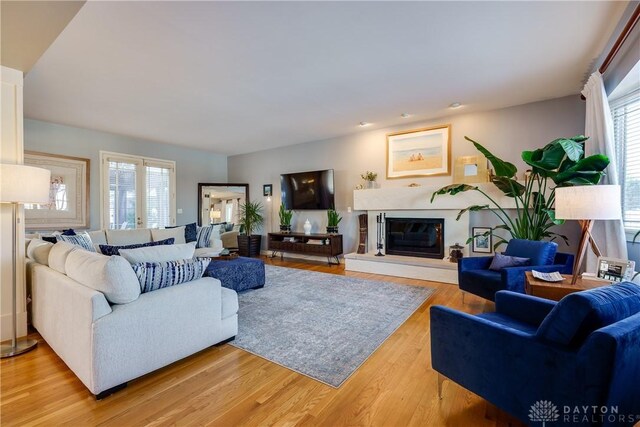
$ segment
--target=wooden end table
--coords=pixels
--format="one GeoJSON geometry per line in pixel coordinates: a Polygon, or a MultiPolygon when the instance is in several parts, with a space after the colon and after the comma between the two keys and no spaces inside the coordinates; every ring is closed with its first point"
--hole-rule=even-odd
{"type": "Polygon", "coordinates": [[[604,286],[608,286],[612,283],[605,281],[579,277],[575,285],[571,285],[571,280],[572,276],[564,274],[562,275],[564,279],[562,282],[548,282],[534,278],[531,272],[527,271],[525,274],[525,293],[531,295],[547,299],[558,301],[565,296],[572,293],[604,286]]]}

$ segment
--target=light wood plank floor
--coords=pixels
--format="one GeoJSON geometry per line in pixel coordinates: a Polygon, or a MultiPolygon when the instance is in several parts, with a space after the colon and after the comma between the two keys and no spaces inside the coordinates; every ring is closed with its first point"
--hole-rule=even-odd
{"type": "Polygon", "coordinates": [[[19,357],[2,360],[0,365],[1,373],[0,422],[2,426],[25,425],[89,425],[112,426],[165,425],[258,426],[269,425],[367,426],[487,426],[521,425],[518,421],[454,383],[445,381],[442,400],[437,399],[436,376],[430,365],[429,306],[439,304],[474,313],[493,308],[481,299],[467,295],[464,306],[457,286],[440,283],[344,271],[344,266],[328,266],[307,261],[267,259],[270,264],[377,280],[383,280],[412,285],[433,287],[437,290],[339,389],[335,389],[229,345],[210,348],[129,383],[128,388],[98,402],[36,332],[32,336],[40,341],[37,349],[19,357]]]}

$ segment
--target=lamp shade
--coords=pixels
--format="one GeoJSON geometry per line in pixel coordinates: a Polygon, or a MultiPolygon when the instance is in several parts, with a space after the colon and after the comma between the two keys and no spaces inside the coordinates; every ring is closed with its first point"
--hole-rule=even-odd
{"type": "Polygon", "coordinates": [[[0,203],[46,203],[49,201],[50,179],[51,174],[49,170],[20,164],[0,164],[0,203]]]}
{"type": "Polygon", "coordinates": [[[560,187],[555,189],[555,217],[558,219],[573,220],[616,220],[621,219],[621,189],[619,185],[590,185],[586,186],[560,187]]]}
{"type": "Polygon", "coordinates": [[[220,219],[221,217],[221,211],[212,209],[210,212],[210,216],[211,220],[220,219]]]}

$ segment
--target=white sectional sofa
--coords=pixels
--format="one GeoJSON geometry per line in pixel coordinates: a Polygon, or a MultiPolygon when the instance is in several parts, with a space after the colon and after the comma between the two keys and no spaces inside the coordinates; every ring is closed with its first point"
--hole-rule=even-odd
{"type": "MultiPolygon", "coordinates": [[[[99,399],[123,387],[127,382],[213,345],[233,339],[238,331],[238,300],[235,291],[222,287],[219,280],[208,277],[142,294],[138,280],[129,263],[120,256],[107,257],[60,242],[54,245],[29,247],[27,270],[28,283],[32,296],[32,323],[44,339],[93,394],[99,399]]],[[[122,245],[140,243],[145,236],[144,230],[119,230],[91,233],[97,238],[102,232],[109,243],[122,245]]]]}

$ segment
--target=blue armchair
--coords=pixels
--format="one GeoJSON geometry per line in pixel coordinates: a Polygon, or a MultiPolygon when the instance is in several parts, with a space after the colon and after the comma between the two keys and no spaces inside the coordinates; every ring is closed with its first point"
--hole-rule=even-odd
{"type": "Polygon", "coordinates": [[[631,425],[640,420],[640,286],[628,282],[570,294],[557,303],[536,297],[505,291],[496,293],[496,312],[471,315],[440,306],[431,306],[431,359],[434,370],[528,424],[538,420],[528,418],[531,407],[541,401],[548,401],[557,407],[559,416],[557,425],[631,425]]]}
{"type": "Polygon", "coordinates": [[[509,290],[515,292],[524,293],[525,272],[533,269],[543,272],[551,272],[558,271],[564,274],[572,274],[574,255],[563,253],[557,253],[557,244],[553,242],[536,241],[517,239],[510,240],[504,253],[505,255],[529,258],[531,262],[526,266],[505,268],[499,271],[488,270],[494,257],[470,257],[459,259],[458,268],[458,283],[461,290],[477,295],[488,300],[494,301],[495,293],[500,290],[509,290]]]}

